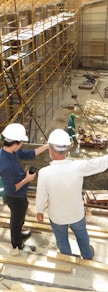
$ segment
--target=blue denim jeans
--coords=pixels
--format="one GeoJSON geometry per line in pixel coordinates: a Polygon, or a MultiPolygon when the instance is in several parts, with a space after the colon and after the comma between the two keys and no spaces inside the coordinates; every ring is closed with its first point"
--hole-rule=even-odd
{"type": "Polygon", "coordinates": [[[93,255],[93,252],[89,244],[89,237],[86,228],[85,216],[83,219],[75,223],[71,224],[60,225],[56,224],[50,220],[51,225],[54,233],[55,235],[57,246],[59,249],[61,253],[68,255],[72,255],[72,252],[68,237],[68,228],[70,227],[74,234],[76,238],[81,254],[82,257],[86,259],[91,259],[93,255]]]}

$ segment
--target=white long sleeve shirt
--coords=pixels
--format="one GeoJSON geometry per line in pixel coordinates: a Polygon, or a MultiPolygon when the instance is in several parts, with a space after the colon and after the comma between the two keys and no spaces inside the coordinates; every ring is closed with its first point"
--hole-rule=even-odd
{"type": "Polygon", "coordinates": [[[82,193],[83,179],[84,177],[99,173],[105,171],[108,167],[108,155],[104,155],[104,156],[97,158],[86,160],[70,160],[66,159],[62,160],[56,160],[52,161],[49,165],[41,169],[38,174],[37,188],[36,197],[36,213],[44,213],[46,205],[48,205],[48,213],[49,217],[54,223],[59,224],[69,224],[77,222],[81,220],[84,216],[84,206],[82,197],[82,193]]]}

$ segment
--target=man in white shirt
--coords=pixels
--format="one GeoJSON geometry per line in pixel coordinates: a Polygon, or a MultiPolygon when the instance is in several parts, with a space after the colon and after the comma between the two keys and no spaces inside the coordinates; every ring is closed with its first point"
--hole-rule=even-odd
{"type": "Polygon", "coordinates": [[[93,249],[89,244],[89,237],[86,228],[84,206],[82,197],[83,177],[88,176],[95,174],[105,171],[108,167],[108,155],[105,155],[102,157],[85,160],[81,159],[69,160],[71,159],[66,158],[68,149],[71,143],[69,135],[64,130],[60,129],[55,129],[50,135],[48,140],[49,146],[49,154],[52,161],[49,165],[41,169],[38,174],[36,202],[36,206],[37,218],[39,222],[43,221],[44,214],[46,206],[48,206],[48,213],[51,225],[56,238],[56,242],[59,249],[62,254],[72,255],[72,253],[68,237],[68,227],[70,227],[74,234],[76,238],[82,257],[86,259],[92,259],[94,253],[93,249]]]}

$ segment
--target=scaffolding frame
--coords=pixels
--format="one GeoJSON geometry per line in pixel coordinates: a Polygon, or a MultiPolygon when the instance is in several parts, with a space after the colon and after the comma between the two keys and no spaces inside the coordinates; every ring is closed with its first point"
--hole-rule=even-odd
{"type": "Polygon", "coordinates": [[[35,1],[28,1],[28,8],[23,11],[18,9],[18,5],[22,2],[13,0],[15,1],[10,1],[14,8],[14,12],[10,14],[7,14],[4,7],[4,15],[0,17],[2,19],[0,39],[0,49],[1,47],[0,58],[1,65],[0,80],[1,89],[0,96],[0,132],[8,123],[15,122],[21,122],[26,127],[30,142],[39,143],[43,138],[47,139],[47,129],[50,122],[53,117],[55,109],[59,106],[60,92],[59,88],[63,88],[65,83],[68,83],[70,72],[74,68],[78,68],[78,27],[80,27],[80,10],[74,9],[68,9],[64,8],[63,3],[45,6],[45,1],[43,6],[36,8],[34,2],[35,1]]]}

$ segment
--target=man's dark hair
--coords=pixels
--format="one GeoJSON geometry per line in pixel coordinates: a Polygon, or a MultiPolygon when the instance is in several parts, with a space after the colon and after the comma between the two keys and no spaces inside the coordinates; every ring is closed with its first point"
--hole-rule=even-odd
{"type": "Polygon", "coordinates": [[[10,141],[10,142],[6,140],[2,141],[4,142],[4,146],[6,146],[10,147],[15,144],[17,144],[17,145],[21,143],[21,141],[10,141]]]}

